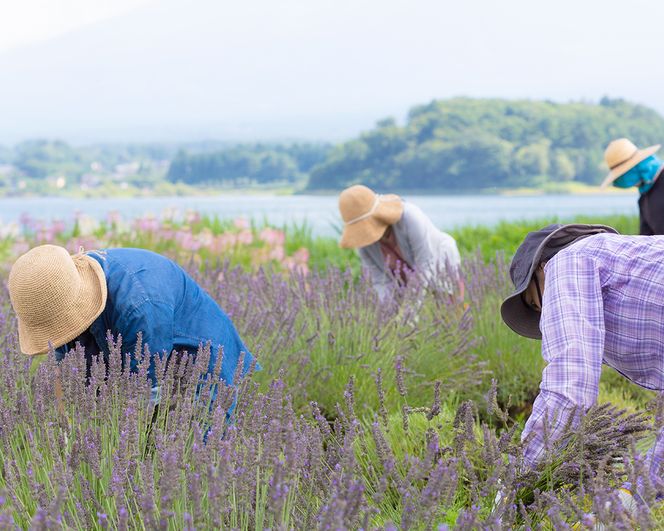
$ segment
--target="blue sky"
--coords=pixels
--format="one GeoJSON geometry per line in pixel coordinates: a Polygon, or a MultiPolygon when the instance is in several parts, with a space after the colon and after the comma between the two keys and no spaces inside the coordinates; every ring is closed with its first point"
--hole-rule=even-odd
{"type": "Polygon", "coordinates": [[[19,6],[3,6],[0,18],[0,117],[0,142],[11,143],[34,136],[57,136],[77,142],[112,140],[278,139],[289,138],[336,140],[353,136],[387,115],[402,121],[409,107],[436,98],[464,96],[597,101],[601,96],[622,97],[664,111],[659,65],[664,43],[664,3],[633,0],[629,3],[610,1],[434,0],[244,0],[240,3],[223,0],[59,0],[22,0],[19,6]]]}

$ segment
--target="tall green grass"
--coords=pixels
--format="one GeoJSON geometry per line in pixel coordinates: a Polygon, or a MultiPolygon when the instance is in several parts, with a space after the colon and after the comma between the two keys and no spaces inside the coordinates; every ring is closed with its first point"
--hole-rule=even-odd
{"type": "MultiPolygon", "coordinates": [[[[536,230],[552,223],[576,223],[605,224],[613,227],[623,234],[638,234],[639,228],[638,216],[612,215],[610,216],[578,216],[571,218],[543,218],[535,220],[502,221],[493,226],[483,225],[468,225],[452,229],[448,231],[455,239],[462,255],[467,256],[479,252],[484,259],[488,261],[500,255],[508,259],[512,256],[528,232],[536,230]]],[[[339,248],[338,238],[327,236],[314,236],[311,227],[306,224],[290,224],[282,227],[286,233],[287,251],[291,252],[305,246],[310,252],[310,263],[312,268],[341,267],[351,267],[354,272],[358,274],[360,267],[359,257],[355,251],[339,248]]]]}

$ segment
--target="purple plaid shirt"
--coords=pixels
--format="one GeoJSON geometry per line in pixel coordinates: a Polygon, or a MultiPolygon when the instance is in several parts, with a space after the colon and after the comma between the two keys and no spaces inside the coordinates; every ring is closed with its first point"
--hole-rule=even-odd
{"type": "MultiPolygon", "coordinates": [[[[545,449],[544,429],[551,440],[556,438],[575,414],[592,406],[597,401],[602,363],[609,365],[635,383],[649,389],[664,390],[664,236],[626,236],[611,234],[601,234],[584,238],[556,254],[545,266],[545,285],[540,326],[542,333],[542,354],[546,362],[539,393],[521,439],[530,438],[524,457],[531,466],[540,459],[545,449]]],[[[664,429],[658,435],[655,445],[649,453],[651,478],[661,487],[662,473],[660,467],[664,458],[664,429]]]]}

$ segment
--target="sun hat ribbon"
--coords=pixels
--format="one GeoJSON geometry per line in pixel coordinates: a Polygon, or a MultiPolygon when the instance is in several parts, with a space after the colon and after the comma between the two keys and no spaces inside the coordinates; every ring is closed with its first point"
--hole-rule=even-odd
{"type": "Polygon", "coordinates": [[[344,223],[347,225],[351,225],[361,221],[368,218],[373,215],[379,205],[381,201],[382,195],[380,194],[376,194],[376,197],[372,206],[368,212],[346,222],[344,223]]]}
{"type": "Polygon", "coordinates": [[[626,162],[636,155],[637,154],[639,150],[635,147],[633,151],[628,156],[612,165],[612,166],[608,169],[613,170],[622,164],[626,162]]]}
{"type": "Polygon", "coordinates": [[[343,228],[340,243],[341,248],[360,248],[373,244],[381,238],[387,227],[399,221],[403,213],[403,201],[397,194],[378,194],[364,185],[354,185],[341,192],[339,199],[339,208],[343,222],[343,228]]]}

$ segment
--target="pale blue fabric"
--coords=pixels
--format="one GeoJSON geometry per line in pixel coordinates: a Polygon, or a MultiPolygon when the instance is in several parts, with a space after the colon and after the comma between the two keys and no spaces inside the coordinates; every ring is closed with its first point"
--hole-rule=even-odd
{"type": "MultiPolygon", "coordinates": [[[[451,292],[455,288],[449,279],[457,277],[460,264],[460,256],[454,237],[438,229],[419,207],[404,200],[402,218],[392,225],[397,242],[407,266],[423,277],[426,284],[441,283],[451,292]]],[[[391,273],[386,266],[379,241],[359,249],[362,266],[369,271],[373,286],[381,300],[386,300],[390,294],[390,288],[393,281],[391,273]]]]}

